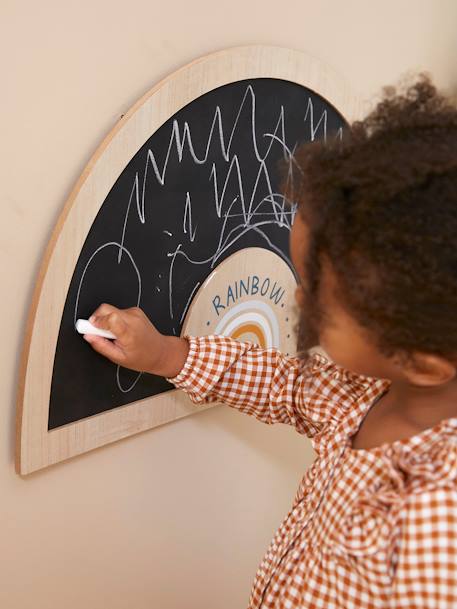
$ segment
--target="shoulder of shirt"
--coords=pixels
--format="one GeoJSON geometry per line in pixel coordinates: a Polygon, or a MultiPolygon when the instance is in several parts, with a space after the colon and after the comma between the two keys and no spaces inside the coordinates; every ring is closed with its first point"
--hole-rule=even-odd
{"type": "Polygon", "coordinates": [[[304,360],[304,365],[301,376],[303,380],[302,393],[308,417],[313,411],[316,419],[334,422],[325,427],[326,433],[322,435],[322,442],[333,441],[337,436],[338,429],[344,437],[354,432],[367,409],[386,389],[388,381],[355,373],[336,364],[321,351],[312,350],[309,353],[309,358],[304,360]]]}
{"type": "Polygon", "coordinates": [[[388,384],[389,380],[385,379],[363,375],[352,371],[337,364],[319,347],[314,347],[309,352],[309,358],[304,363],[305,368],[317,371],[334,379],[352,385],[359,386],[365,390],[370,387],[382,383],[388,384]]]}

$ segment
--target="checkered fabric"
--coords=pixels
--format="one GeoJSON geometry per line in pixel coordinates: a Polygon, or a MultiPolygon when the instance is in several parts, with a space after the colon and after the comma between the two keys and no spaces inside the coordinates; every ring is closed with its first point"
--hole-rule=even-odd
{"type": "Polygon", "coordinates": [[[282,354],[274,349],[266,350],[222,336],[189,337],[190,352],[182,371],[171,382],[185,390],[196,405],[220,400],[268,424],[281,423],[293,425],[297,431],[310,437],[318,457],[303,477],[292,506],[273,539],[256,575],[248,609],[285,609],[308,608],[343,609],[399,608],[448,609],[457,607],[457,419],[449,419],[415,436],[368,450],[353,450],[351,440],[368,410],[389,388],[390,381],[357,375],[331,362],[316,352],[305,362],[282,354]]]}

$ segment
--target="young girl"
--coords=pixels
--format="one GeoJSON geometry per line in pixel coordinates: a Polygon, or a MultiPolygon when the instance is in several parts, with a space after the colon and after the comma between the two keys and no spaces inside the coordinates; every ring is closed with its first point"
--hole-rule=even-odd
{"type": "Polygon", "coordinates": [[[267,423],[288,423],[311,438],[317,458],[302,480],[291,509],[274,538],[255,578],[249,608],[272,608],[400,608],[449,609],[457,605],[457,112],[424,78],[400,95],[390,91],[365,121],[354,124],[342,143],[305,145],[295,156],[300,172],[297,215],[291,234],[291,256],[301,281],[296,297],[303,316],[300,334],[302,357],[296,358],[221,336],[175,338],[161,335],[139,309],[118,310],[104,303],[90,320],[118,336],[114,343],[94,336],[85,336],[95,350],[124,366],[168,377],[176,386],[185,390],[196,404],[220,400],[267,423]],[[331,359],[308,349],[318,342],[331,359]]]}

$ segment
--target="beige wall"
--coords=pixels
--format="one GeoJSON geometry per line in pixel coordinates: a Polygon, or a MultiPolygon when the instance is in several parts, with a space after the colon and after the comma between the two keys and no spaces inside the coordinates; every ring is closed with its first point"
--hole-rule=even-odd
{"type": "Polygon", "coordinates": [[[304,50],[333,65],[365,99],[409,69],[428,69],[443,88],[456,88],[456,0],[338,0],[271,2],[252,0],[173,2],[158,3],[153,0],[29,1],[3,0],[0,7],[1,115],[1,200],[0,248],[2,273],[0,379],[3,397],[0,406],[0,607],[7,609],[169,609],[244,608],[257,563],[291,501],[302,472],[312,457],[308,442],[286,427],[266,427],[225,407],[216,408],[104,448],[21,480],[13,468],[15,397],[20,347],[34,278],[49,232],[76,178],[101,139],[124,111],[159,79],[198,56],[228,46],[253,43],[275,44],[304,50]]]}

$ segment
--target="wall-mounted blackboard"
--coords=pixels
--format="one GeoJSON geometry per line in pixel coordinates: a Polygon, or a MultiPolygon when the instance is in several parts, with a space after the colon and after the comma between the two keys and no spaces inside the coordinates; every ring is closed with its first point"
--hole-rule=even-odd
{"type": "Polygon", "coordinates": [[[252,45],[218,51],[195,60],[158,82],[119,119],[97,148],[75,184],[59,216],[49,241],[35,282],[24,339],[18,390],[16,468],[22,475],[214,406],[206,403],[196,408],[182,391],[173,389],[162,379],[119,369],[95,354],[74,330],[75,317],[87,317],[104,300],[123,307],[139,304],[162,332],[197,334],[219,332],[291,352],[294,348],[293,325],[293,294],[296,283],[288,261],[288,239],[293,210],[286,207],[279,189],[278,161],[292,161],[296,145],[311,139],[341,137],[343,125],[364,115],[364,107],[341,76],[322,61],[297,50],[263,45],[252,45]],[[250,285],[249,297],[243,290],[250,285]]]}
{"type": "Polygon", "coordinates": [[[235,251],[256,246],[272,250],[288,261],[288,237],[294,210],[289,207],[279,189],[281,160],[293,163],[293,154],[299,143],[320,138],[341,137],[345,119],[319,95],[300,85],[278,79],[258,78],[231,83],[206,93],[183,108],[159,128],[144,144],[125,167],[106,198],[88,234],[77,263],[66,299],[55,355],[49,414],[49,430],[173,388],[165,379],[118,368],[91,350],[74,329],[76,318],[88,318],[100,303],[109,302],[119,307],[140,306],[162,333],[179,335],[185,314],[197,289],[216,266],[235,251]]]}

